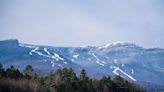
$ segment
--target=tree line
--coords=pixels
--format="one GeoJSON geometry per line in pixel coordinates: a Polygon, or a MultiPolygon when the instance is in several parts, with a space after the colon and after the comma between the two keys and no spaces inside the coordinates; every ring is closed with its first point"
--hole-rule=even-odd
{"type": "Polygon", "coordinates": [[[85,75],[87,74],[85,70],[83,69],[82,69],[80,74],[77,78],[76,74],[72,68],[67,69],[67,68],[60,69],[60,67],[57,71],[53,72],[51,71],[47,76],[41,75],[40,75],[36,72],[34,72],[34,70],[31,65],[28,65],[23,71],[23,73],[21,73],[17,68],[16,70],[12,64],[11,67],[5,70],[2,65],[1,63],[0,65],[0,92],[145,92],[140,86],[133,83],[129,83],[128,81],[123,79],[120,75],[116,75],[114,79],[112,81],[110,76],[106,77],[107,76],[103,76],[102,79],[99,80],[95,78],[91,79],[85,75]]]}

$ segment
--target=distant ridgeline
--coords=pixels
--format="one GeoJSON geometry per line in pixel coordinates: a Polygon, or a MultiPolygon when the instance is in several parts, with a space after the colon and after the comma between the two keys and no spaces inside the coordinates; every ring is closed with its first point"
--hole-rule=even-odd
{"type": "Polygon", "coordinates": [[[110,76],[108,76],[108,78],[104,76],[103,77],[101,80],[95,79],[90,79],[90,78],[86,76],[86,72],[83,68],[78,78],[76,75],[76,74],[72,68],[69,68],[69,71],[67,68],[63,68],[63,70],[60,69],[60,68],[55,72],[50,72],[48,75],[48,76],[43,77],[43,72],[38,72],[33,69],[31,65],[29,65],[24,69],[24,73],[20,73],[20,71],[19,70],[14,68],[14,66],[9,66],[11,67],[5,70],[2,65],[1,63],[0,66],[0,92],[107,92],[111,91],[116,92],[145,92],[140,86],[133,83],[132,84],[125,80],[119,75],[117,75],[112,81],[110,76]]]}
{"type": "Polygon", "coordinates": [[[71,47],[59,47],[39,45],[35,45],[19,43],[17,39],[10,39],[12,40],[8,40],[0,41],[0,63],[4,65],[3,66],[5,69],[10,68],[11,64],[12,65],[21,72],[23,73],[24,68],[28,65],[32,65],[34,69],[34,70],[38,70],[46,72],[55,71],[56,71],[60,68],[62,70],[65,68],[69,69],[72,68],[76,74],[76,76],[82,75],[81,74],[81,72],[83,68],[87,72],[87,76],[91,79],[95,78],[100,80],[101,79],[105,76],[111,76],[112,81],[114,79],[116,75],[121,75],[124,79],[129,81],[131,83],[135,83],[145,88],[149,89],[162,90],[164,89],[164,67],[163,69],[164,63],[163,64],[164,58],[164,49],[160,48],[143,48],[131,42],[117,42],[115,43],[98,46],[93,46],[71,47]]]}

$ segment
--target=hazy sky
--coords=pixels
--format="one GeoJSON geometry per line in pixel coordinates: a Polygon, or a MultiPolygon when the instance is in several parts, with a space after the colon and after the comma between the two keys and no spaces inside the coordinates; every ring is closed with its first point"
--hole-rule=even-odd
{"type": "Polygon", "coordinates": [[[27,43],[37,45],[65,46],[80,46],[89,45],[94,46],[112,43],[119,41],[129,41],[133,42],[138,45],[146,48],[153,47],[157,47],[164,48],[164,0],[0,0],[0,40],[5,40],[11,38],[18,39],[20,43],[27,43]]]}

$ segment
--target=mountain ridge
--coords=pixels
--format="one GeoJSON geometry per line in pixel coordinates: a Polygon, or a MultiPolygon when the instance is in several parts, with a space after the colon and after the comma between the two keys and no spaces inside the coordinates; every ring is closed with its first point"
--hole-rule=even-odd
{"type": "MultiPolygon", "coordinates": [[[[9,67],[9,65],[13,64],[17,67],[21,67],[20,63],[24,65],[22,67],[28,64],[33,64],[36,69],[42,68],[49,71],[52,70],[54,71],[58,68],[63,68],[60,66],[65,66],[69,68],[72,67],[76,67],[75,69],[82,66],[82,68],[87,69],[88,72],[89,70],[90,75],[88,76],[94,75],[98,76],[100,79],[103,75],[107,76],[109,75],[113,76],[119,74],[126,79],[134,81],[142,81],[155,83],[164,85],[164,80],[162,76],[164,77],[164,68],[162,67],[164,64],[164,49],[160,48],[145,48],[138,46],[135,44],[131,42],[125,42],[127,41],[120,43],[118,42],[114,44],[109,44],[97,46],[77,47],[59,47],[40,45],[33,45],[29,44],[19,43],[19,41],[15,39],[13,39],[9,41],[8,40],[2,41],[0,41],[0,47],[1,56],[0,63],[3,63],[5,67],[9,67]],[[41,67],[41,65],[44,66],[45,64],[45,68],[41,67]],[[63,57],[64,61],[60,59],[63,57]]],[[[76,74],[79,74],[80,69],[76,72],[79,72],[76,74]]]]}

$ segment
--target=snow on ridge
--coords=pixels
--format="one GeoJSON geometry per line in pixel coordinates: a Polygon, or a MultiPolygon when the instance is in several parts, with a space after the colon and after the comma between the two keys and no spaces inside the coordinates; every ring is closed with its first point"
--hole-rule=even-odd
{"type": "Polygon", "coordinates": [[[20,42],[19,46],[23,47],[34,48],[36,47],[34,46],[28,46],[24,44],[21,44],[20,42]]]}
{"type": "Polygon", "coordinates": [[[116,69],[112,72],[115,73],[117,75],[119,75],[119,73],[117,73],[117,69],[118,70],[121,72],[134,81],[138,81],[131,76],[126,73],[120,69],[118,68],[120,67],[116,67],[112,65],[110,67],[111,69],[115,68],[116,69]]]}
{"type": "Polygon", "coordinates": [[[133,44],[133,45],[135,44],[129,41],[120,41],[118,42],[112,43],[104,45],[98,46],[98,49],[106,48],[110,46],[114,46],[119,44],[122,45],[129,44],[133,44]]]}
{"type": "Polygon", "coordinates": [[[72,57],[76,58],[80,55],[78,54],[76,55],[75,55],[72,57]]]}
{"type": "Polygon", "coordinates": [[[82,48],[86,48],[90,46],[85,45],[83,46],[80,47],[82,48]]]}

